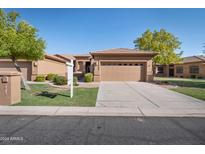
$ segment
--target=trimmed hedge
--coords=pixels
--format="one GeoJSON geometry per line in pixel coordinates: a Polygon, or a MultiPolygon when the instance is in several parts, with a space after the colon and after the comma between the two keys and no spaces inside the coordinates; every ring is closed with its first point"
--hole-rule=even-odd
{"type": "Polygon", "coordinates": [[[49,73],[48,75],[47,73],[46,80],[53,81],[54,77],[58,75],[57,74],[49,73]]]}
{"type": "Polygon", "coordinates": [[[67,80],[66,77],[62,76],[55,76],[53,80],[53,83],[56,85],[66,85],[67,84],[67,80]]]}
{"type": "Polygon", "coordinates": [[[38,82],[44,82],[46,79],[44,75],[37,75],[35,81],[38,82]]]}
{"type": "Polygon", "coordinates": [[[84,76],[84,81],[87,82],[92,82],[93,80],[93,74],[91,73],[86,73],[84,76]]]}
{"type": "Polygon", "coordinates": [[[78,79],[75,75],[73,78],[73,84],[74,86],[78,86],[79,84],[78,83],[78,79]]]}

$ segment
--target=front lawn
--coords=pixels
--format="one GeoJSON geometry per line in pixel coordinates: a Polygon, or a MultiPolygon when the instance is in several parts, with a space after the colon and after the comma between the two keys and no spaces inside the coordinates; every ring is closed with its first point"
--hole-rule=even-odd
{"type": "Polygon", "coordinates": [[[205,79],[196,79],[180,78],[176,78],[160,77],[155,77],[154,80],[158,82],[171,84],[174,85],[185,87],[190,87],[201,88],[205,88],[205,79]]]}
{"type": "Polygon", "coordinates": [[[180,87],[171,89],[172,90],[183,94],[191,96],[198,99],[205,100],[205,89],[201,88],[193,88],[183,87],[180,87]]]}
{"type": "Polygon", "coordinates": [[[23,90],[22,91],[22,99],[20,103],[19,103],[15,105],[24,106],[85,106],[83,107],[90,106],[95,106],[98,89],[99,88],[75,88],[74,90],[74,94],[73,98],[71,98],[69,97],[70,93],[68,90],[57,88],[55,88],[45,84],[42,85],[30,85],[31,87],[31,91],[23,90]]]}
{"type": "Polygon", "coordinates": [[[198,99],[205,100],[205,80],[203,79],[193,79],[179,78],[175,78],[159,77],[155,77],[155,81],[160,84],[166,84],[175,85],[179,87],[173,88],[171,90],[187,95],[191,96],[198,99]]]}

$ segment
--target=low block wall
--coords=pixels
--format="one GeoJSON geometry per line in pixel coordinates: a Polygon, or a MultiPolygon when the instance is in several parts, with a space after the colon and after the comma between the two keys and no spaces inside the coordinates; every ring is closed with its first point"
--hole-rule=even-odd
{"type": "Polygon", "coordinates": [[[0,72],[0,105],[11,105],[17,103],[21,101],[21,88],[20,73],[16,72],[0,72]]]}

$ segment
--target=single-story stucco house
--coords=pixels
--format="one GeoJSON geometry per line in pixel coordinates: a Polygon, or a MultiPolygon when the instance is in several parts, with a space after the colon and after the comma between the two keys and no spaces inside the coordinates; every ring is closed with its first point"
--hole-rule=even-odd
{"type": "Polygon", "coordinates": [[[172,77],[189,78],[205,78],[205,56],[199,55],[201,56],[196,56],[184,57],[181,62],[177,63],[179,64],[161,65],[156,65],[156,76],[161,77],[172,77]]]}
{"type": "MultiPolygon", "coordinates": [[[[116,49],[111,49],[99,51],[92,51],[88,54],[82,55],[73,55],[71,56],[75,57],[74,64],[74,75],[78,76],[79,77],[83,75],[85,73],[93,73],[95,82],[104,81],[152,81],[153,79],[152,58],[158,53],[154,52],[150,52],[140,51],[134,49],[120,48],[114,48],[116,49]]],[[[68,58],[69,60],[70,55],[59,55],[55,55],[64,59],[68,58]]]]}
{"type": "MultiPolygon", "coordinates": [[[[62,76],[66,76],[67,75],[66,72],[67,70],[66,65],[66,61],[62,59],[52,55],[48,55],[48,53],[43,60],[33,61],[23,60],[19,60],[17,61],[21,68],[22,73],[25,79],[31,81],[35,80],[37,75],[45,75],[45,76],[50,73],[54,73],[62,76]]],[[[16,71],[16,69],[10,59],[0,59],[0,71],[16,71]]]]}
{"type": "MultiPolygon", "coordinates": [[[[111,49],[99,51],[92,51],[88,54],[74,55],[61,54],[49,55],[45,55],[45,59],[37,61],[33,61],[19,60],[18,62],[20,65],[25,79],[30,80],[35,80],[37,75],[46,75],[49,73],[54,73],[60,75],[67,76],[66,63],[72,59],[74,62],[74,75],[81,79],[85,73],[93,73],[95,82],[104,81],[148,81],[148,82],[153,80],[153,75],[152,58],[158,53],[149,51],[147,52],[133,49],[121,48],[114,48],[116,49],[111,49]]],[[[10,59],[0,59],[0,71],[11,70],[9,71],[14,71],[15,69],[10,59]]]]}

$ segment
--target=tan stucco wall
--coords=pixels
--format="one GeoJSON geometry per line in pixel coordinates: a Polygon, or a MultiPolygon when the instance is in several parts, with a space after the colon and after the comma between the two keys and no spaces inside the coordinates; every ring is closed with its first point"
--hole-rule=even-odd
{"type": "Polygon", "coordinates": [[[153,65],[152,60],[148,60],[145,67],[146,75],[145,73],[146,77],[146,81],[150,82],[153,81],[154,76],[153,75],[153,65]]]}
{"type": "Polygon", "coordinates": [[[75,70],[74,71],[85,73],[86,62],[87,62],[91,61],[89,59],[89,57],[75,57],[75,70]]]}
{"type": "MultiPolygon", "coordinates": [[[[18,61],[16,62],[20,65],[21,69],[23,75],[26,80],[31,80],[32,68],[32,62],[30,61],[18,61]]],[[[3,61],[5,60],[0,60],[0,71],[14,71],[18,72],[17,71],[13,64],[11,60],[3,61]]]]}
{"type": "Polygon", "coordinates": [[[57,75],[66,76],[67,74],[67,68],[65,63],[60,62],[47,59],[45,59],[43,60],[37,61],[37,71],[35,73],[37,74],[33,74],[34,76],[38,74],[38,75],[43,74],[41,75],[46,75],[50,73],[59,74],[57,75]]]}
{"type": "Polygon", "coordinates": [[[178,64],[174,66],[175,71],[175,75],[173,76],[178,77],[184,76],[182,77],[186,78],[190,78],[191,76],[192,75],[197,75],[195,76],[205,78],[205,63],[191,63],[187,64],[178,64]],[[190,66],[199,66],[199,74],[194,74],[190,74],[189,70],[190,66]],[[176,67],[178,66],[183,66],[183,74],[177,74],[176,71],[176,67]]]}
{"type": "Polygon", "coordinates": [[[21,91],[20,78],[20,74],[16,72],[12,73],[11,72],[3,73],[5,72],[0,72],[0,105],[9,105],[17,103],[21,101],[21,91]]]}

